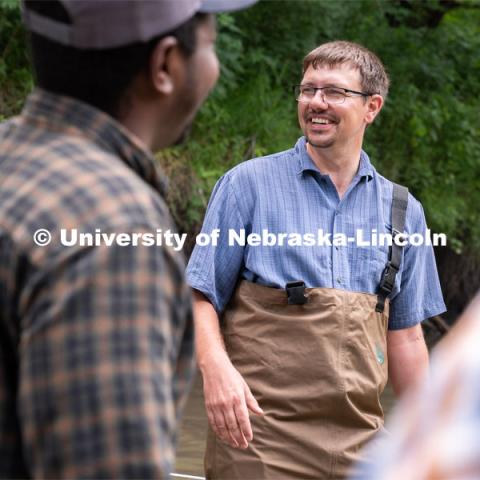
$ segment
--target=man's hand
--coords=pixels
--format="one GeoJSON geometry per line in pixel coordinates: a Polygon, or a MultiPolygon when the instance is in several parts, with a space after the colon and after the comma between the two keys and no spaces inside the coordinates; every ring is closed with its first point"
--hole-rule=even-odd
{"type": "Polygon", "coordinates": [[[248,410],[255,414],[260,414],[264,413],[257,403],[244,379],[232,364],[225,349],[220,329],[218,316],[213,306],[205,296],[197,290],[193,290],[194,306],[194,316],[196,332],[196,345],[198,365],[203,377],[206,410],[211,427],[219,438],[231,446],[237,448],[247,448],[253,436],[248,410]]]}
{"type": "Polygon", "coordinates": [[[207,414],[211,427],[220,439],[235,448],[247,448],[249,442],[253,439],[253,435],[248,411],[262,415],[262,411],[244,379],[231,363],[226,353],[222,352],[218,358],[212,360],[202,368],[205,402],[207,414]]]}

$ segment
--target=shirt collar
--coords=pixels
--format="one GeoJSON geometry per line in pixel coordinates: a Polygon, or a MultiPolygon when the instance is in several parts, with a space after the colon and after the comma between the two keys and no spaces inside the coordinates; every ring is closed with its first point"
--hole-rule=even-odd
{"type": "MultiPolygon", "coordinates": [[[[306,148],[306,137],[300,137],[294,147],[297,154],[297,158],[299,159],[298,174],[302,174],[305,172],[314,172],[318,173],[323,177],[329,176],[326,174],[322,174],[309,155],[306,148]]],[[[359,168],[356,175],[362,178],[362,177],[372,178],[375,170],[369,159],[368,155],[361,149],[359,168]]]]}
{"type": "Polygon", "coordinates": [[[109,152],[120,158],[139,176],[163,195],[166,190],[166,180],[160,168],[157,164],[152,154],[146,147],[143,142],[112,117],[91,105],[70,97],[59,95],[37,88],[28,96],[21,115],[28,121],[46,126],[69,135],[74,135],[85,137],[109,152]]]}

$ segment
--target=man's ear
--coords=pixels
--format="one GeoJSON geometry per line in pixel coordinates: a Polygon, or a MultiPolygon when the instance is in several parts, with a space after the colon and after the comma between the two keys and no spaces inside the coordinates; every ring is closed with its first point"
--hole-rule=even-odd
{"type": "Polygon", "coordinates": [[[156,45],[150,57],[150,69],[149,73],[153,88],[159,93],[166,95],[168,95],[172,93],[175,87],[175,58],[178,51],[178,42],[176,38],[172,36],[168,36],[161,39],[156,45]]]}
{"type": "Polygon", "coordinates": [[[383,106],[384,100],[382,96],[378,94],[374,94],[368,98],[367,103],[367,112],[365,118],[366,123],[369,124],[373,123],[374,119],[378,114],[383,106]]]}

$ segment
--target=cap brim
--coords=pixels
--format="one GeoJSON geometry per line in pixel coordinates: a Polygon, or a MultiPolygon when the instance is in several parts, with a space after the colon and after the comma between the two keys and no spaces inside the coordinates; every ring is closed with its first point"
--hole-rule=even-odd
{"type": "Polygon", "coordinates": [[[243,9],[249,7],[260,0],[203,0],[200,7],[199,11],[205,13],[214,13],[229,12],[243,9]]]}

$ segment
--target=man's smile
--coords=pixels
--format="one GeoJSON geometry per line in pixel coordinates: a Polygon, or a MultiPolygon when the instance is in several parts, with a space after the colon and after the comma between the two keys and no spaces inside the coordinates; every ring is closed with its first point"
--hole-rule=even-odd
{"type": "Polygon", "coordinates": [[[320,114],[310,114],[307,118],[307,123],[311,130],[320,132],[323,131],[330,130],[333,126],[337,124],[338,122],[334,117],[330,115],[320,114]]]}

